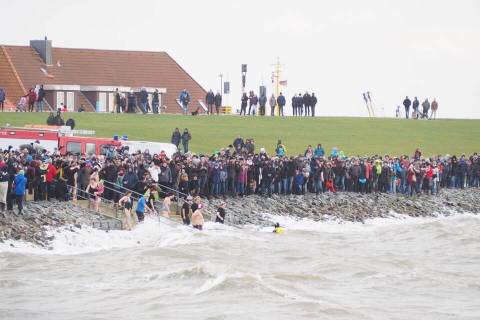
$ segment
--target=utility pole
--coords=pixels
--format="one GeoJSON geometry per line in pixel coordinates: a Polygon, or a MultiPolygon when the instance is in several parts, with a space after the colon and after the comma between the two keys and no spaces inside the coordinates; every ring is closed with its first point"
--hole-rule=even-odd
{"type": "Polygon", "coordinates": [[[219,74],[220,80],[220,89],[219,94],[223,96],[223,74],[221,73],[219,74]]]}
{"type": "MultiPolygon", "coordinates": [[[[273,76],[275,83],[275,97],[278,98],[280,91],[280,76],[282,71],[281,68],[285,65],[280,64],[279,56],[278,58],[277,56],[277,61],[275,65],[273,65],[275,68],[275,72],[274,70],[273,76]]],[[[275,113],[278,117],[279,113],[279,108],[277,103],[275,109],[275,113]]]]}

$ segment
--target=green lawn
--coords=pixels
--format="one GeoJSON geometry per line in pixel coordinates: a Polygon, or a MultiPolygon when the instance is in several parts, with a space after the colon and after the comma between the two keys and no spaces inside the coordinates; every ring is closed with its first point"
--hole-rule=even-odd
{"type": "MultiPolygon", "coordinates": [[[[96,131],[97,136],[110,137],[114,134],[127,134],[130,140],[145,140],[169,142],[174,127],[188,128],[192,134],[190,149],[195,152],[210,153],[231,143],[237,135],[247,138],[251,137],[255,139],[257,148],[264,146],[270,154],[274,149],[277,139],[282,139],[289,155],[303,153],[308,144],[322,143],[328,152],[335,146],[341,149],[348,155],[383,154],[412,154],[416,147],[421,147],[425,155],[473,153],[480,150],[480,120],[447,120],[423,121],[388,119],[348,118],[298,118],[288,117],[284,118],[223,116],[195,116],[165,115],[157,116],[151,115],[76,113],[64,114],[65,119],[71,117],[75,119],[78,129],[91,129],[96,131]]],[[[13,126],[22,126],[26,124],[45,124],[47,114],[27,113],[0,113],[0,126],[9,123],[13,126]]]]}

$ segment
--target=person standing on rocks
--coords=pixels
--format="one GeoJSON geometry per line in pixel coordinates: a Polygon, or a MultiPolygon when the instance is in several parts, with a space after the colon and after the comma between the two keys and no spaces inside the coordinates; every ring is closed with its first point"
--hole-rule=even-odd
{"type": "Polygon", "coordinates": [[[6,207],[7,203],[8,187],[8,182],[10,177],[7,166],[5,165],[1,159],[0,160],[0,211],[4,211],[6,207]]]}
{"type": "Polygon", "coordinates": [[[14,186],[15,200],[18,207],[18,214],[22,215],[23,205],[23,201],[24,201],[27,182],[27,178],[25,177],[24,172],[23,170],[19,170],[17,174],[15,176],[14,182],[14,186]]]}

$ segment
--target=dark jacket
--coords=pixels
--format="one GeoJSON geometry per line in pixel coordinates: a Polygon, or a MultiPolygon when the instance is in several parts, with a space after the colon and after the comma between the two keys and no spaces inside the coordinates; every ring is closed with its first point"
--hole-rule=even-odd
{"type": "Polygon", "coordinates": [[[189,142],[187,141],[191,140],[191,134],[188,132],[184,132],[181,137],[182,143],[189,142]]]}
{"type": "Polygon", "coordinates": [[[311,104],[311,98],[310,94],[307,94],[307,93],[303,95],[303,98],[302,103],[306,106],[310,106],[311,104]]]}
{"type": "Polygon", "coordinates": [[[45,92],[43,88],[40,88],[38,92],[37,99],[37,101],[43,101],[43,100],[45,97],[45,92]]]}
{"type": "Polygon", "coordinates": [[[147,103],[148,101],[148,94],[146,90],[142,90],[142,92],[141,90],[139,94],[140,96],[140,102],[143,103],[147,103]]]}
{"type": "Polygon", "coordinates": [[[178,131],[174,131],[171,138],[171,143],[176,145],[177,147],[181,140],[181,133],[178,131]]]}
{"type": "Polygon", "coordinates": [[[215,96],[213,92],[208,92],[206,95],[206,103],[209,105],[213,105],[215,101],[215,96]]]}
{"type": "Polygon", "coordinates": [[[216,107],[220,107],[222,104],[222,96],[218,93],[217,93],[214,98],[215,98],[214,101],[214,103],[216,107]]]}
{"type": "Polygon", "coordinates": [[[316,96],[312,94],[310,102],[310,105],[313,107],[315,107],[317,103],[317,98],[316,96]]]}
{"type": "Polygon", "coordinates": [[[286,102],[285,97],[282,95],[280,95],[277,99],[277,104],[281,107],[285,106],[286,102]]]}
{"type": "Polygon", "coordinates": [[[261,95],[263,96],[260,96],[259,100],[259,104],[261,107],[265,107],[267,102],[267,97],[265,95],[261,95]]]}
{"type": "Polygon", "coordinates": [[[407,98],[403,101],[403,104],[405,108],[409,108],[411,105],[411,100],[407,98]]]}

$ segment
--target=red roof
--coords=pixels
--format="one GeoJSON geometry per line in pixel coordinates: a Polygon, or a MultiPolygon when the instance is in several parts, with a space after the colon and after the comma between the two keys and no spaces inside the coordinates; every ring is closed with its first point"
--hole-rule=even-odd
{"type": "MultiPolygon", "coordinates": [[[[10,63],[14,70],[8,75],[0,76],[0,87],[5,86],[8,94],[18,90],[14,88],[10,90],[5,83],[13,83],[12,74],[16,72],[25,90],[38,84],[74,85],[97,86],[155,87],[168,89],[162,104],[168,105],[167,112],[181,112],[176,101],[182,89],[187,89],[191,96],[192,108],[198,107],[197,100],[204,99],[206,92],[174,59],[164,52],[155,52],[86,49],[52,48],[53,66],[46,66],[37,51],[29,46],[5,46],[2,49],[10,63]],[[41,69],[47,70],[47,76],[41,69]]],[[[0,67],[6,65],[0,55],[0,67]]]]}

